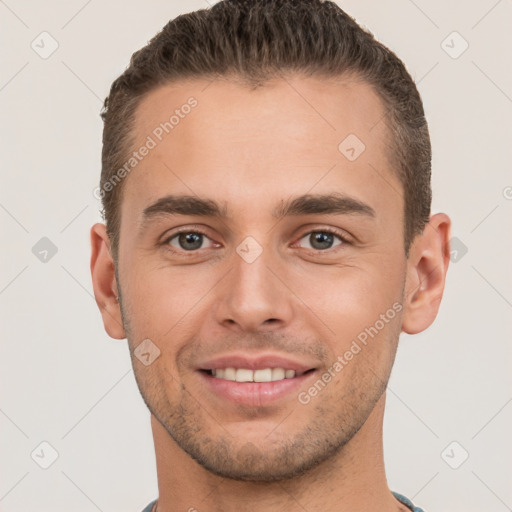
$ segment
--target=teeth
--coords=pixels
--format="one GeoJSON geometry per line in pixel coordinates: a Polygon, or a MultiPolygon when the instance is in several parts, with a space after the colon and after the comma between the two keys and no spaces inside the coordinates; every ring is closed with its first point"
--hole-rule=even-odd
{"type": "Polygon", "coordinates": [[[236,371],[236,375],[235,380],[238,382],[249,382],[254,381],[253,376],[254,378],[254,373],[252,370],[246,369],[237,369],[236,371]]]}
{"type": "MultiPolygon", "coordinates": [[[[273,368],[272,371],[272,380],[281,380],[285,378],[286,371],[282,368],[273,368]]],[[[290,370],[288,371],[292,371],[294,370],[290,370]]]]}
{"type": "Polygon", "coordinates": [[[236,379],[236,370],[233,368],[226,368],[225,370],[224,368],[224,373],[223,378],[227,380],[235,381],[236,379]]]}
{"type": "Polygon", "coordinates": [[[254,374],[253,381],[256,382],[268,382],[272,381],[272,369],[268,368],[267,369],[263,369],[257,370],[253,372],[254,374]]]}
{"type": "Polygon", "coordinates": [[[294,378],[297,373],[293,370],[281,368],[270,368],[254,370],[240,368],[238,369],[230,368],[212,370],[213,377],[221,378],[226,380],[240,382],[271,382],[285,379],[294,378]]]}

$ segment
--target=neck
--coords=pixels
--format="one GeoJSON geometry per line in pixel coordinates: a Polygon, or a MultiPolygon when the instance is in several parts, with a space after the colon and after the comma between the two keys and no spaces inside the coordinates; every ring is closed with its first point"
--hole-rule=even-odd
{"type": "Polygon", "coordinates": [[[382,427],[385,397],[384,393],[360,431],[334,456],[297,478],[274,482],[250,482],[227,479],[211,473],[202,467],[178,446],[154,416],[151,417],[155,448],[159,491],[158,512],[173,512],[179,510],[203,512],[234,512],[260,510],[271,512],[300,510],[321,510],[325,512],[338,512],[343,509],[358,512],[377,510],[384,512],[406,510],[392,495],[387,485],[383,460],[382,427]]]}

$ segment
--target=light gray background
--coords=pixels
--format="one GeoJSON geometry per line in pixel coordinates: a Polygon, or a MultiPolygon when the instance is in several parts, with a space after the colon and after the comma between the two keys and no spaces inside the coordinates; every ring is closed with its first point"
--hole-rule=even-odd
{"type": "MultiPolygon", "coordinates": [[[[0,194],[0,217],[3,246],[0,256],[1,353],[0,360],[0,511],[138,512],[157,495],[156,468],[148,413],[134,380],[126,342],[111,340],[105,332],[93,297],[89,267],[89,228],[100,219],[100,204],[91,194],[99,180],[102,124],[98,113],[112,81],[125,69],[131,53],[145,44],[171,17],[209,5],[204,0],[186,1],[37,1],[0,0],[0,45],[2,52],[0,87],[2,183],[0,194]],[[31,251],[41,237],[48,237],[59,251],[44,264],[31,251]],[[45,30],[58,42],[59,48],[45,60],[31,48],[32,41],[48,49],[51,40],[40,41],[45,30]],[[51,452],[44,440],[58,452],[58,459],[46,470],[39,465],[50,462],[51,452]]],[[[401,0],[345,1],[338,3],[402,58],[417,82],[425,104],[433,145],[433,212],[444,211],[451,216],[459,250],[450,266],[446,289],[437,320],[424,334],[403,336],[390,385],[385,423],[385,454],[390,487],[409,496],[427,511],[504,511],[512,508],[512,452],[511,319],[512,297],[512,200],[511,149],[512,77],[510,72],[512,4],[510,0],[453,1],[401,0]],[[469,48],[455,59],[463,44],[456,31],[469,43],[469,48]],[[462,462],[466,450],[470,457],[457,469],[450,468],[462,462]]]]}

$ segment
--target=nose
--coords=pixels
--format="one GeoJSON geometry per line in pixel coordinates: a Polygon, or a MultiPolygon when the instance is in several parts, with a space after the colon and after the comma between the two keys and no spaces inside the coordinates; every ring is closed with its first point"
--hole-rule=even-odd
{"type": "Polygon", "coordinates": [[[279,262],[272,256],[270,249],[265,248],[255,261],[249,262],[240,257],[238,253],[234,252],[232,266],[221,286],[217,288],[216,306],[216,319],[219,324],[233,330],[253,331],[282,329],[290,324],[293,313],[293,293],[285,283],[285,277],[280,268],[279,262]]]}

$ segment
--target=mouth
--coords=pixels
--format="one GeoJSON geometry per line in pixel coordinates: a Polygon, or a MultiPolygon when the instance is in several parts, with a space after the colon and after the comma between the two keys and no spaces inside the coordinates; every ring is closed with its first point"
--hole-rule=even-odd
{"type": "Polygon", "coordinates": [[[251,359],[244,356],[229,356],[202,364],[197,372],[203,382],[205,389],[214,395],[215,399],[249,407],[260,407],[298,396],[301,387],[305,387],[307,382],[318,373],[318,367],[311,365],[295,362],[285,358],[268,356],[251,359]]]}
{"type": "Polygon", "coordinates": [[[216,379],[222,379],[233,382],[254,382],[258,383],[273,382],[300,377],[311,372],[315,371],[315,367],[302,372],[287,368],[279,367],[270,368],[265,368],[254,370],[246,368],[242,368],[226,367],[228,368],[205,369],[199,370],[216,379]]]}

